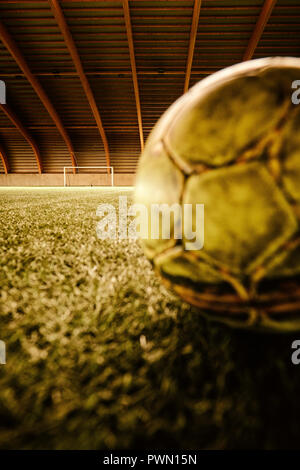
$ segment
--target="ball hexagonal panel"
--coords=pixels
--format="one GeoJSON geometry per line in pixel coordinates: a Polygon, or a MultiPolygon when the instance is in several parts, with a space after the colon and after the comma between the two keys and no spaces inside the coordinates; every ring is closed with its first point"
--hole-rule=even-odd
{"type": "Polygon", "coordinates": [[[205,208],[205,239],[203,251],[221,264],[238,274],[249,273],[262,263],[296,232],[298,225],[296,219],[291,208],[262,163],[253,162],[210,171],[189,177],[184,192],[183,203],[203,203],[205,208]]]}

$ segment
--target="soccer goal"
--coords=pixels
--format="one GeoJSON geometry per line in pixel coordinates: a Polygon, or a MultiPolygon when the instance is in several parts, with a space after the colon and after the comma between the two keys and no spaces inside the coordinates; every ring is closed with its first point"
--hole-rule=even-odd
{"type": "Polygon", "coordinates": [[[114,168],[111,166],[64,166],[64,187],[69,186],[107,186],[106,182],[108,181],[111,186],[114,186],[114,168]],[[80,170],[80,169],[89,170],[89,169],[94,170],[111,170],[108,172],[97,172],[93,171],[92,173],[79,172],[75,174],[72,173],[74,168],[80,170]]]}

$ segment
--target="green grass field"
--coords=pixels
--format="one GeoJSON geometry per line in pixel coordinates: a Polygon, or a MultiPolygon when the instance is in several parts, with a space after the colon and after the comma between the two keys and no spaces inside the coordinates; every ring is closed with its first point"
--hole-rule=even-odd
{"type": "Polygon", "coordinates": [[[57,189],[0,189],[0,258],[1,262],[0,337],[7,344],[7,365],[0,365],[0,447],[28,449],[178,448],[185,449],[276,448],[299,447],[300,391],[300,368],[291,364],[291,342],[300,335],[267,335],[234,330],[204,320],[196,310],[183,303],[162,287],[136,241],[101,241],[96,237],[97,207],[101,202],[117,203],[119,194],[133,195],[129,190],[61,188],[57,189]]]}

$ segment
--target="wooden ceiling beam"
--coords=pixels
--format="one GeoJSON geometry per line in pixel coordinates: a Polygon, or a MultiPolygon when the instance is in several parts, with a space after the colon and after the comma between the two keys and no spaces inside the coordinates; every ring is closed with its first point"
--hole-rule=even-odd
{"type": "Polygon", "coordinates": [[[191,73],[192,65],[194,53],[198,27],[199,20],[201,7],[201,0],[194,0],[194,5],[192,21],[190,33],[189,47],[186,67],[185,78],[184,89],[184,93],[188,92],[191,73]]]}
{"type": "Polygon", "coordinates": [[[250,39],[243,57],[243,61],[251,60],[254,54],[256,48],[263,33],[265,27],[268,21],[274,7],[276,3],[276,0],[265,0],[264,4],[262,8],[254,29],[250,39]]]}
{"type": "Polygon", "coordinates": [[[144,142],[143,129],[141,107],[137,74],[135,56],[133,39],[131,23],[130,12],[129,7],[128,0],[123,0],[123,6],[125,23],[129,49],[133,83],[136,105],[138,123],[139,131],[139,135],[141,148],[142,152],[144,148],[144,142]]]}
{"type": "Polygon", "coordinates": [[[1,159],[5,174],[8,174],[10,170],[10,166],[9,163],[8,158],[4,149],[2,145],[0,143],[0,159],[1,159]]]}
{"type": "MultiPolygon", "coordinates": [[[[95,119],[103,144],[107,166],[110,167],[110,158],[108,142],[94,95],[84,71],[78,51],[66,21],[62,10],[58,0],[49,0],[51,8],[63,37],[74,64],[76,70],[79,77],[87,99],[95,119]]],[[[106,172],[110,173],[110,169],[108,168],[106,172]]]]}
{"type": "Polygon", "coordinates": [[[31,147],[34,153],[38,169],[38,173],[41,174],[42,172],[42,163],[39,149],[34,139],[29,133],[20,120],[12,110],[7,104],[0,104],[0,108],[19,131],[31,147]]]}
{"type": "MultiPolygon", "coordinates": [[[[42,87],[38,79],[32,73],[26,60],[15,41],[2,22],[0,22],[0,38],[3,43],[14,59],[33,88],[48,112],[65,142],[70,153],[71,161],[73,167],[77,166],[74,149],[70,138],[62,122],[51,101],[42,87]]],[[[72,172],[76,172],[75,167],[72,172]]]]}

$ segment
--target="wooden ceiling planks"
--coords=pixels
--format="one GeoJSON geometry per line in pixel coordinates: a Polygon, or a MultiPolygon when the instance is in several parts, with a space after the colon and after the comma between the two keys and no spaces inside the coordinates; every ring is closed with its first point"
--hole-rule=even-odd
{"type": "MultiPolygon", "coordinates": [[[[244,59],[276,55],[298,55],[300,50],[300,4],[296,0],[269,2],[262,0],[202,0],[201,4],[192,0],[128,0],[127,22],[122,0],[60,0],[60,6],[94,97],[96,107],[101,113],[101,119],[107,140],[111,164],[121,173],[135,172],[142,144],[159,117],[172,102],[191,86],[206,76],[224,67],[240,62],[244,59]]],[[[106,152],[88,100],[63,35],[53,14],[48,0],[10,0],[0,3],[0,14],[4,25],[17,44],[34,78],[38,80],[55,109],[70,140],[78,160],[86,165],[106,162],[106,152]]],[[[27,78],[6,48],[0,42],[0,76],[6,83],[12,107],[39,147],[44,170],[48,172],[60,172],[69,159],[65,143],[39,99],[35,97],[27,78]]],[[[13,152],[11,171],[31,171],[34,161],[29,159],[29,151],[21,138],[14,146],[15,131],[11,124],[0,117],[0,125],[7,157],[13,152]]]]}

